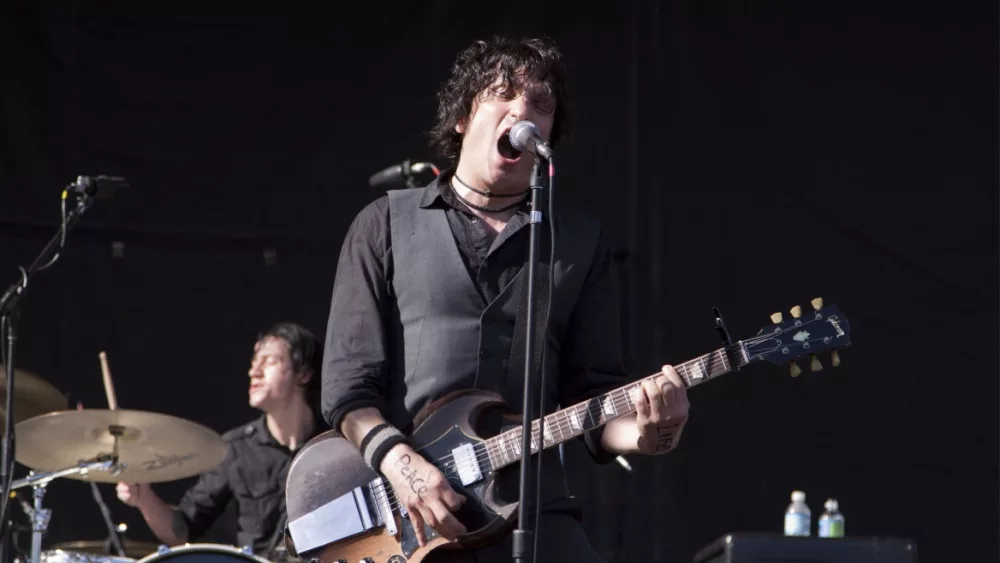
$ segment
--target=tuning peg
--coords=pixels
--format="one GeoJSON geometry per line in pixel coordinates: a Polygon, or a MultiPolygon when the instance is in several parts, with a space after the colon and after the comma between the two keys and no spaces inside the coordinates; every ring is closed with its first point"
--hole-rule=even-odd
{"type": "Polygon", "coordinates": [[[801,307],[797,305],[793,307],[792,307],[790,311],[791,316],[794,318],[799,318],[801,315],[801,307]]]}
{"type": "Polygon", "coordinates": [[[837,350],[832,350],[831,353],[831,362],[834,367],[836,367],[840,365],[840,359],[839,354],[837,350]]]}
{"type": "Polygon", "coordinates": [[[802,373],[800,368],[799,367],[796,362],[792,361],[791,363],[790,361],[790,372],[792,377],[797,377],[802,373]]]}
{"type": "Polygon", "coordinates": [[[783,317],[781,312],[777,312],[770,315],[770,318],[774,324],[779,324],[783,321],[783,317]]]}
{"type": "Polygon", "coordinates": [[[811,304],[815,310],[820,310],[823,306],[823,298],[819,297],[812,300],[811,304]]]}
{"type": "Polygon", "coordinates": [[[816,355],[812,355],[811,360],[810,367],[812,372],[822,371],[823,367],[816,355]]]}

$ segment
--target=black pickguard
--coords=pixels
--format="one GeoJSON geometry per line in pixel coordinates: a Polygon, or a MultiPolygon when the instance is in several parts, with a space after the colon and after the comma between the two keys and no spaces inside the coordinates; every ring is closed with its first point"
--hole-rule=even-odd
{"type": "MultiPolygon", "coordinates": [[[[471,438],[463,433],[457,424],[439,438],[416,451],[436,464],[448,478],[449,483],[456,492],[466,497],[466,501],[455,514],[470,533],[496,524],[502,517],[483,503],[494,474],[488,459],[481,459],[480,466],[483,475],[481,480],[467,487],[462,485],[457,474],[436,460],[451,459],[453,449],[467,443],[482,444],[479,438],[471,438]]],[[[409,517],[402,519],[400,532],[401,548],[406,556],[410,557],[419,545],[409,517]]],[[[437,532],[425,525],[425,537],[429,540],[438,536],[437,532]]]]}

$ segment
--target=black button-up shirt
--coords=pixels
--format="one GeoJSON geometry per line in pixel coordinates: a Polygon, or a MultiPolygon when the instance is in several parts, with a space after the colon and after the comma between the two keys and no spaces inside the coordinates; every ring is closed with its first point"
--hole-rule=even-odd
{"type": "MultiPolygon", "coordinates": [[[[387,409],[385,398],[381,394],[388,376],[389,351],[386,336],[393,309],[391,290],[393,266],[388,197],[382,197],[370,204],[357,215],[346,236],[339,260],[324,355],[322,406],[328,424],[336,430],[346,412],[369,406],[387,409]]],[[[628,380],[623,370],[620,353],[618,305],[612,278],[610,249],[603,235],[599,240],[595,259],[587,283],[575,309],[571,351],[563,364],[574,367],[575,374],[560,390],[560,403],[568,405],[623,385],[628,380]]],[[[495,298],[524,265],[529,237],[528,225],[530,205],[527,201],[515,213],[501,232],[497,233],[458,200],[450,188],[450,169],[425,189],[419,207],[444,209],[457,246],[471,277],[487,302],[495,298]]],[[[614,458],[599,446],[600,429],[584,435],[588,448],[598,461],[606,462],[614,458]]],[[[558,244],[574,244],[570,233],[558,239],[558,244]]],[[[452,291],[447,279],[441,279],[441,291],[452,291]]]]}
{"type": "MultiPolygon", "coordinates": [[[[194,486],[186,492],[176,510],[186,521],[189,539],[193,541],[206,532],[224,511],[230,501],[235,501],[237,508],[237,545],[251,545],[256,554],[267,557],[269,551],[279,542],[278,538],[286,523],[285,486],[288,471],[295,453],[276,441],[267,428],[265,417],[261,417],[224,434],[223,438],[228,444],[227,455],[221,464],[212,470],[203,474],[194,486]]],[[[309,439],[326,429],[318,421],[309,439]]]]}

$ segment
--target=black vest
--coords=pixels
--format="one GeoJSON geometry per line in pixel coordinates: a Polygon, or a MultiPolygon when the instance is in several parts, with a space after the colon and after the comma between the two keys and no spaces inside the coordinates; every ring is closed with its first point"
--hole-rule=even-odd
{"type": "MultiPolygon", "coordinates": [[[[509,357],[522,283],[528,273],[522,269],[492,302],[485,301],[467,270],[443,208],[419,206],[426,190],[439,190],[436,182],[425,188],[389,191],[390,240],[393,265],[389,289],[395,306],[387,335],[392,351],[390,372],[394,374],[387,394],[392,404],[402,401],[404,409],[390,408],[390,412],[405,412],[407,420],[390,420],[394,425],[409,432],[414,417],[424,406],[450,392],[475,388],[501,392],[513,413],[522,413],[520,383],[508,384],[509,357]]],[[[557,250],[546,353],[546,413],[557,407],[561,342],[579,294],[589,272],[600,233],[599,224],[575,213],[566,213],[557,220],[557,250]]],[[[549,449],[544,464],[546,498],[566,496],[565,481],[556,451],[549,449]]],[[[544,236],[539,246],[539,268],[548,269],[548,223],[543,223],[544,236]]],[[[513,377],[523,380],[520,368],[513,377]]]]}

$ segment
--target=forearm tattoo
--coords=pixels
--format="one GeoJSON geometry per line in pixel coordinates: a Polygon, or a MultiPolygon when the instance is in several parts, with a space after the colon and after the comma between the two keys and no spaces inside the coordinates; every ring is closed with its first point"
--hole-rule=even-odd
{"type": "Polygon", "coordinates": [[[397,463],[400,465],[400,472],[408,484],[410,488],[418,497],[423,502],[423,496],[427,489],[424,479],[417,477],[417,471],[410,466],[412,460],[408,454],[403,454],[397,463]]]}

